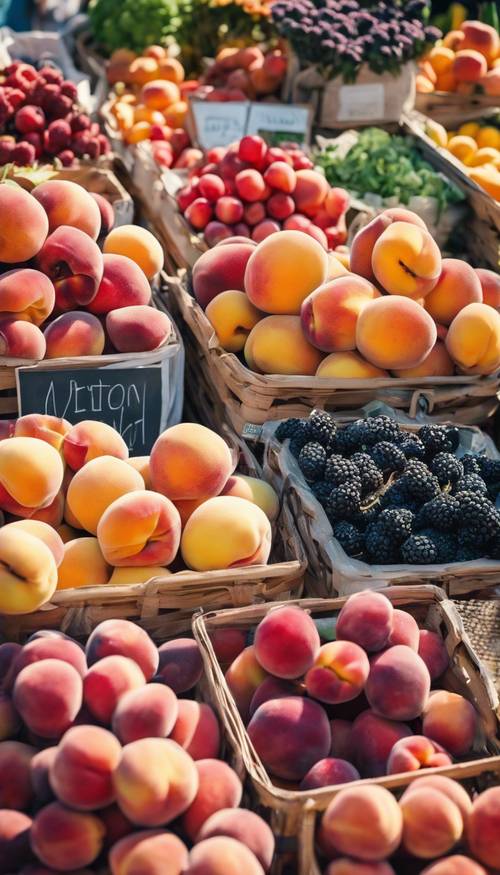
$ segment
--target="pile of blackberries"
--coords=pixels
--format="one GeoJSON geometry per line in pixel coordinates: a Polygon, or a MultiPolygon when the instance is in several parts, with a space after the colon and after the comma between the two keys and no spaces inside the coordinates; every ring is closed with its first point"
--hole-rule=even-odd
{"type": "Polygon", "coordinates": [[[500,560],[500,514],[495,505],[500,489],[500,461],[473,454],[455,455],[460,441],[459,429],[452,426],[424,425],[415,432],[404,431],[392,418],[384,416],[360,419],[341,428],[328,412],[314,410],[307,419],[289,419],[279,425],[275,435],[279,441],[289,440],[289,447],[314,494],[325,510],[336,538],[348,555],[372,564],[437,564],[469,561],[481,558],[500,560]]]}

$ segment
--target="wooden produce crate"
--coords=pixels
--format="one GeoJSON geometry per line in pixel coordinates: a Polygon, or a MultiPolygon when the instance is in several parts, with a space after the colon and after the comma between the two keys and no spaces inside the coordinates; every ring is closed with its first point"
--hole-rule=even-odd
{"type": "MultiPolygon", "coordinates": [[[[154,638],[158,629],[167,629],[170,636],[181,635],[190,630],[193,613],[200,608],[210,610],[218,607],[241,606],[263,601],[287,598],[292,593],[300,595],[306,564],[303,548],[296,531],[291,513],[285,499],[277,520],[273,525],[273,546],[269,564],[206,572],[182,571],[141,584],[93,586],[56,591],[50,602],[34,613],[20,616],[0,615],[0,633],[6,640],[22,640],[39,628],[59,628],[76,638],[86,635],[102,620],[112,618],[138,620],[154,638]]],[[[226,428],[221,431],[239,462],[238,471],[253,476],[261,476],[259,465],[244,443],[226,428]]]]}
{"type": "Polygon", "coordinates": [[[462,376],[406,379],[389,377],[368,380],[330,379],[301,376],[261,375],[250,370],[239,357],[222,349],[206,315],[189,291],[186,274],[168,278],[166,287],[168,306],[181,329],[188,351],[188,370],[196,380],[195,385],[202,384],[212,400],[212,404],[240,435],[247,424],[262,425],[265,421],[307,416],[315,406],[338,412],[358,409],[376,398],[389,406],[406,412],[413,418],[422,410],[437,421],[454,419],[463,423],[479,423],[493,413],[498,404],[497,393],[500,387],[499,376],[462,376]]]}
{"type": "MultiPolygon", "coordinates": [[[[300,855],[304,855],[307,836],[312,836],[312,813],[324,810],[340,789],[354,784],[344,784],[312,791],[300,791],[282,781],[277,783],[271,778],[253,747],[212,647],[210,636],[214,631],[226,628],[238,628],[251,633],[274,606],[268,605],[198,614],[193,620],[193,633],[201,649],[212,701],[216,705],[225,731],[235,754],[241,756],[253,788],[254,804],[269,808],[271,826],[277,838],[292,845],[300,855]]],[[[422,627],[438,632],[442,636],[450,658],[450,666],[440,681],[440,687],[456,692],[466,697],[475,705],[480,717],[480,731],[475,741],[473,754],[466,763],[426,770],[425,775],[438,773],[449,777],[478,775],[487,767],[498,767],[500,762],[499,719],[499,699],[491,679],[479,660],[463,628],[459,615],[442,590],[433,586],[393,587],[385,593],[395,607],[409,611],[422,627]]],[[[346,598],[331,599],[309,599],[292,602],[309,611],[314,620],[324,620],[341,610],[346,598]]],[[[408,785],[420,773],[408,772],[368,780],[391,789],[408,785]]],[[[303,865],[299,875],[312,875],[313,870],[303,865]]]]}
{"type": "Polygon", "coordinates": [[[424,94],[416,93],[415,109],[419,112],[452,129],[469,120],[478,118],[489,110],[498,106],[499,101],[498,97],[481,94],[466,96],[450,92],[434,92],[424,94]]]}

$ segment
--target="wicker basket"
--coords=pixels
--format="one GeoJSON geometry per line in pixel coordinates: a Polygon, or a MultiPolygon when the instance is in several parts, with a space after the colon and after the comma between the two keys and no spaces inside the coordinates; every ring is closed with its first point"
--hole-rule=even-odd
{"type": "MultiPolygon", "coordinates": [[[[296,838],[296,847],[301,854],[305,852],[308,819],[306,814],[323,810],[344,785],[312,791],[299,791],[274,784],[251,743],[212,647],[210,636],[216,629],[235,628],[251,631],[274,607],[269,605],[197,614],[193,622],[193,632],[202,652],[211,698],[218,710],[226,734],[235,753],[241,756],[253,787],[255,803],[271,810],[271,824],[276,836],[285,840],[296,838]]],[[[473,758],[465,764],[426,770],[426,774],[438,773],[454,777],[459,774],[470,776],[481,773],[485,766],[485,759],[500,755],[499,724],[498,720],[499,702],[495,687],[474,651],[455,609],[442,590],[432,586],[394,587],[385,593],[395,606],[409,611],[423,627],[439,632],[443,637],[450,659],[450,667],[443,677],[442,686],[463,695],[473,702],[480,716],[481,729],[475,742],[473,758]]],[[[295,602],[317,619],[324,618],[340,610],[346,600],[339,598],[330,600],[304,600],[295,602]]],[[[373,783],[392,788],[403,787],[412,781],[418,773],[413,772],[371,779],[373,783]]],[[[300,875],[312,875],[312,870],[302,866],[300,875]]]]}
{"type": "MultiPolygon", "coordinates": [[[[182,571],[163,578],[154,578],[144,584],[94,586],[56,591],[50,602],[34,613],[20,616],[0,615],[0,633],[6,640],[21,640],[39,628],[60,628],[77,638],[88,633],[101,621],[109,618],[138,619],[151,635],[159,628],[167,628],[170,635],[182,634],[190,629],[193,613],[200,608],[212,609],[217,607],[242,606],[258,602],[287,598],[291,592],[300,595],[306,564],[302,544],[296,533],[292,516],[285,500],[273,531],[273,548],[269,565],[204,572],[182,571]]],[[[238,470],[252,476],[261,476],[261,471],[254,457],[244,443],[226,428],[221,431],[233,452],[239,459],[238,470]]]]}

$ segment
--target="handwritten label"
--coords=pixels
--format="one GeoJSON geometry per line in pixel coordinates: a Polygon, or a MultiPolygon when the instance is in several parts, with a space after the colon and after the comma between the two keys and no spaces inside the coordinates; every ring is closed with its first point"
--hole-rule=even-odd
{"type": "Polygon", "coordinates": [[[385,92],[384,85],[380,83],[375,84],[355,85],[345,85],[340,87],[339,92],[339,102],[338,121],[363,120],[373,120],[383,118],[385,113],[385,92]]]}
{"type": "Polygon", "coordinates": [[[106,422],[119,432],[133,455],[144,455],[149,453],[161,430],[162,390],[162,372],[160,367],[117,369],[105,368],[42,370],[31,368],[17,368],[19,415],[34,413],[46,414],[64,418],[73,424],[88,419],[106,422]]]}
{"type": "Polygon", "coordinates": [[[309,140],[309,134],[311,118],[311,108],[293,105],[280,104],[252,103],[250,107],[246,132],[248,135],[258,134],[267,139],[266,135],[274,134],[273,140],[280,137],[286,139],[293,135],[293,139],[304,142],[309,140]]]}
{"type": "Polygon", "coordinates": [[[206,150],[216,146],[225,146],[245,136],[249,106],[249,102],[213,102],[192,100],[190,104],[195,126],[198,143],[206,150]]]}

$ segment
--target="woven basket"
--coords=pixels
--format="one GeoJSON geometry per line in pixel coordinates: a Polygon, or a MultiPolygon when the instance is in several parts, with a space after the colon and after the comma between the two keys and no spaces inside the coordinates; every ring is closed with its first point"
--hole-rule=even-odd
{"type": "MultiPolygon", "coordinates": [[[[276,836],[283,841],[292,840],[301,856],[308,853],[307,865],[301,860],[300,875],[312,875],[311,860],[312,843],[306,839],[312,832],[311,820],[314,812],[322,811],[345,784],[313,791],[300,791],[279,786],[272,781],[251,743],[212,647],[210,636],[216,629],[237,628],[251,632],[273,607],[268,605],[198,614],[193,620],[193,633],[201,649],[212,700],[217,708],[231,747],[242,759],[253,788],[254,802],[270,810],[271,825],[276,836]]],[[[426,774],[437,773],[453,777],[460,775],[472,776],[481,773],[490,758],[500,756],[499,723],[499,699],[492,681],[472,647],[457,612],[442,590],[432,586],[393,587],[385,593],[394,606],[409,611],[423,627],[439,632],[442,636],[450,658],[450,667],[442,678],[442,687],[461,694],[474,703],[480,718],[480,731],[475,741],[473,754],[468,763],[426,770],[426,774]]],[[[346,599],[311,599],[293,602],[311,613],[314,619],[326,618],[341,609],[346,599]]],[[[373,783],[390,788],[405,787],[419,773],[409,772],[369,780],[373,783]]],[[[286,864],[285,856],[280,863],[286,864]]]]}

